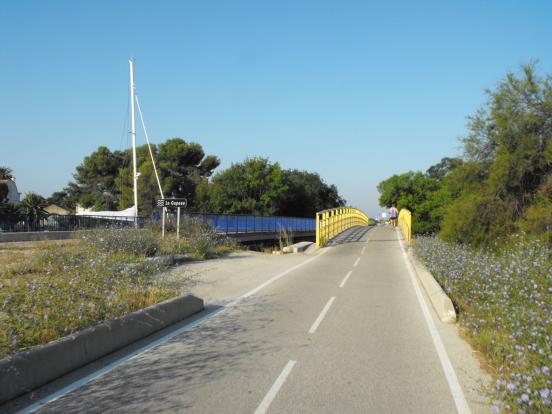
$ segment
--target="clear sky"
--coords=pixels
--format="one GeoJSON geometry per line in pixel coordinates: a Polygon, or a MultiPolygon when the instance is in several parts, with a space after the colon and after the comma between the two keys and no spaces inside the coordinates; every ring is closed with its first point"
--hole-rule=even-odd
{"type": "Polygon", "coordinates": [[[484,88],[493,87],[507,72],[538,58],[540,73],[552,73],[552,2],[544,0],[428,1],[208,1],[41,1],[3,0],[0,11],[0,165],[13,168],[20,192],[34,191],[46,196],[66,186],[79,162],[100,145],[119,150],[128,146],[128,57],[136,58],[136,83],[153,143],[177,136],[200,143],[207,153],[221,157],[222,169],[249,156],[265,156],[285,167],[319,172],[326,182],[336,184],[349,203],[374,215],[379,213],[377,183],[393,174],[426,169],[443,157],[459,154],[458,138],[466,133],[466,120],[485,100],[484,88]]]}

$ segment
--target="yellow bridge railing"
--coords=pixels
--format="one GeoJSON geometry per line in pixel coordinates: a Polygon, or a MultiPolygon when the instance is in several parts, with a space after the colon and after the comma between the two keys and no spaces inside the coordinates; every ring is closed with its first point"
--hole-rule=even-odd
{"type": "Polygon", "coordinates": [[[355,208],[349,207],[343,207],[326,210],[316,213],[316,245],[319,247],[323,245],[332,238],[341,232],[353,226],[367,226],[369,221],[368,216],[363,212],[355,208]]]}
{"type": "Polygon", "coordinates": [[[412,237],[412,216],[410,211],[406,209],[401,209],[399,213],[398,224],[402,232],[404,238],[407,243],[410,244],[412,237]]]}

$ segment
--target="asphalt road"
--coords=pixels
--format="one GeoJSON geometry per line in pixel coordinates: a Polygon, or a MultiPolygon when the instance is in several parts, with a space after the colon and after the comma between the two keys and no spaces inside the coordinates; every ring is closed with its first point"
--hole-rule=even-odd
{"type": "Polygon", "coordinates": [[[396,231],[390,228],[379,227],[373,229],[357,228],[347,232],[336,242],[312,256],[299,257],[292,266],[265,279],[261,286],[227,304],[221,311],[185,332],[133,358],[101,376],[42,407],[39,413],[379,413],[441,413],[470,412],[462,405],[463,389],[455,387],[437,346],[405,262],[396,231]]]}

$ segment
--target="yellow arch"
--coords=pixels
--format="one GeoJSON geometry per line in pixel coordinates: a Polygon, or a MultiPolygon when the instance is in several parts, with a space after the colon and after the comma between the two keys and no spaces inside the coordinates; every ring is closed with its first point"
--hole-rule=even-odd
{"type": "Polygon", "coordinates": [[[367,226],[369,221],[368,216],[360,210],[350,207],[343,207],[326,210],[316,213],[316,245],[319,247],[323,245],[329,240],[338,234],[347,229],[354,226],[367,226]]]}

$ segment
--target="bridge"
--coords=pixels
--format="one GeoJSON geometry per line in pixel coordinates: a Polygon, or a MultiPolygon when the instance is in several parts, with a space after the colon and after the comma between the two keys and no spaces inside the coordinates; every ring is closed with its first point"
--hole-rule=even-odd
{"type": "MultiPolygon", "coordinates": [[[[204,311],[130,348],[49,385],[31,401],[28,396],[11,406],[12,411],[50,413],[66,412],[229,413],[452,413],[489,412],[477,389],[478,363],[462,339],[439,320],[416,276],[406,252],[411,239],[411,214],[405,210],[400,212],[398,229],[388,226],[368,227],[368,216],[352,207],[319,212],[314,221],[314,232],[319,249],[304,255],[239,257],[202,268],[205,284],[194,285],[190,290],[207,301],[204,311]]],[[[232,226],[228,220],[212,217],[215,226],[242,231],[251,229],[274,231],[274,222],[260,220],[232,226]]]]}

